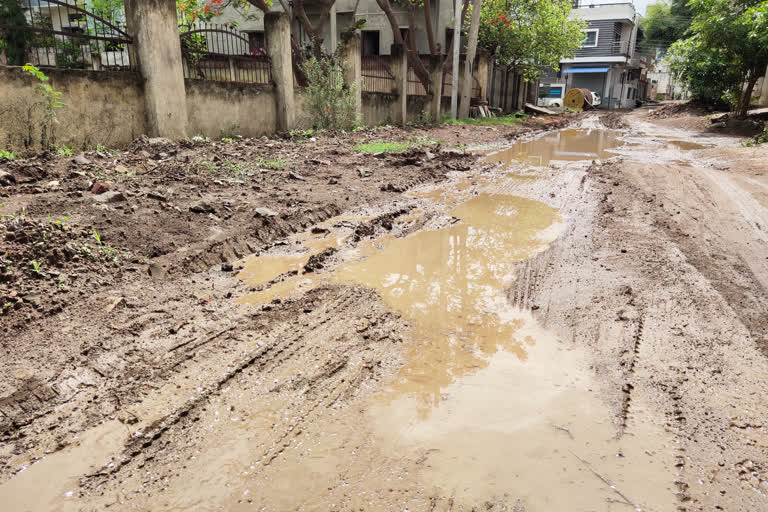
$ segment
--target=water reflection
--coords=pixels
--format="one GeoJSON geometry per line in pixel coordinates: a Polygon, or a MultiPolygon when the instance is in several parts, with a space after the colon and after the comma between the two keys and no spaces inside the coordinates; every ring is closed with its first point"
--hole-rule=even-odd
{"type": "Polygon", "coordinates": [[[526,341],[514,338],[515,331],[520,327],[519,321],[505,315],[510,308],[503,290],[511,277],[513,263],[530,257],[543,248],[556,232],[552,227],[557,219],[556,210],[542,203],[513,196],[482,194],[462,204],[451,212],[463,222],[438,231],[422,231],[406,238],[393,240],[386,248],[367,259],[347,266],[338,271],[336,278],[343,282],[352,282],[376,289],[388,305],[402,314],[412,327],[413,343],[408,345],[405,365],[392,385],[393,394],[416,393],[422,404],[420,414],[425,415],[440,402],[440,391],[460,377],[486,367],[491,356],[501,350],[511,351],[520,359],[526,358],[526,341]]]}
{"type": "Polygon", "coordinates": [[[620,132],[609,130],[584,130],[570,129],[551,133],[534,140],[518,142],[509,148],[490,155],[484,158],[485,162],[498,163],[527,163],[540,166],[546,166],[551,160],[572,161],[610,158],[616,155],[608,150],[620,146],[621,142],[618,138],[620,132]]]}

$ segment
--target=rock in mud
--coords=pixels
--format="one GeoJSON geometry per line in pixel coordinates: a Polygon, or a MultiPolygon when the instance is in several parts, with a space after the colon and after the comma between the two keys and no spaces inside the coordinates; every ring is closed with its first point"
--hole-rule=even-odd
{"type": "Polygon", "coordinates": [[[215,213],[216,211],[215,207],[209,203],[204,201],[202,201],[197,203],[190,206],[189,210],[194,213],[215,213]]]}
{"type": "Polygon", "coordinates": [[[152,279],[156,281],[160,281],[165,280],[168,276],[167,272],[161,265],[154,263],[149,265],[148,269],[148,273],[152,279]]]}
{"type": "Polygon", "coordinates": [[[362,168],[357,168],[357,173],[360,178],[364,178],[369,177],[372,175],[372,171],[370,169],[360,167],[362,168]]]}
{"type": "Polygon", "coordinates": [[[333,247],[329,247],[319,253],[311,256],[308,260],[303,269],[303,273],[311,273],[324,268],[325,261],[332,255],[337,252],[337,249],[333,247]]]}
{"type": "Polygon", "coordinates": [[[15,185],[16,183],[16,178],[11,174],[5,171],[0,171],[0,185],[7,186],[15,185]]]}
{"type": "Polygon", "coordinates": [[[92,186],[90,191],[94,194],[99,195],[104,193],[110,190],[110,184],[107,182],[95,182],[92,186]]]}
{"type": "Polygon", "coordinates": [[[259,217],[273,217],[278,215],[278,213],[268,208],[263,207],[259,207],[254,210],[254,217],[258,218],[259,217]]]}
{"type": "Polygon", "coordinates": [[[289,172],[288,177],[289,178],[295,180],[302,181],[306,181],[306,178],[303,176],[297,173],[293,172],[289,172]]]}
{"type": "Polygon", "coordinates": [[[74,157],[74,163],[78,165],[90,165],[91,161],[87,158],[86,158],[82,152],[74,157]]]}
{"type": "Polygon", "coordinates": [[[113,203],[125,201],[126,197],[121,192],[117,191],[109,191],[90,197],[95,201],[101,203],[113,203]]]}

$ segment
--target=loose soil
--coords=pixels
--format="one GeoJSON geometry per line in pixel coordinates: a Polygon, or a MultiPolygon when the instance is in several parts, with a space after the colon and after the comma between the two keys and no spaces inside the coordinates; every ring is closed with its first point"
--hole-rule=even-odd
{"type": "Polygon", "coordinates": [[[768,347],[768,147],[742,147],[743,138],[704,131],[701,112],[668,112],[661,118],[644,110],[527,121],[516,126],[385,129],[341,135],[221,142],[139,139],[125,151],[56,159],[48,155],[1,165],[13,177],[3,189],[0,239],[3,347],[0,387],[0,501],[13,510],[716,510],[761,510],[768,507],[768,440],[765,402],[768,347]],[[408,141],[414,148],[402,153],[370,155],[353,151],[356,144],[374,141],[408,141]]]}

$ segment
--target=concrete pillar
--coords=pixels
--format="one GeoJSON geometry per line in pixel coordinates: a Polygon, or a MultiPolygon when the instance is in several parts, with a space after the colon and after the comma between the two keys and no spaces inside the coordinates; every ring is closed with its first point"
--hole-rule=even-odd
{"type": "Polygon", "coordinates": [[[295,109],[292,58],[290,39],[290,21],[288,15],[282,12],[270,12],[264,14],[265,37],[271,64],[271,72],[275,87],[277,121],[276,126],[278,132],[290,131],[295,125],[295,109]]]}
{"type": "Polygon", "coordinates": [[[489,57],[487,52],[483,50],[478,50],[478,59],[477,76],[480,87],[480,96],[479,98],[480,102],[487,102],[488,98],[487,91],[488,87],[489,57]]]}
{"type": "Polygon", "coordinates": [[[187,115],[186,97],[177,19],[176,4],[173,0],[125,0],[125,8],[128,31],[133,36],[135,51],[140,72],[143,78],[148,135],[176,138],[186,137],[187,115]]]}
{"type": "Polygon", "coordinates": [[[329,17],[330,47],[331,53],[335,53],[337,48],[337,13],[336,4],[335,1],[329,12],[329,17]]]}
{"type": "Polygon", "coordinates": [[[362,114],[362,90],[361,85],[362,81],[361,70],[361,41],[360,34],[354,33],[346,40],[341,42],[340,53],[339,51],[341,64],[344,71],[344,82],[346,86],[355,88],[355,97],[356,111],[359,118],[362,114]]]}
{"type": "Polygon", "coordinates": [[[407,120],[407,56],[405,46],[401,44],[393,44],[391,47],[391,70],[394,77],[393,94],[397,94],[399,98],[394,102],[392,118],[395,124],[405,124],[407,120]]]}
{"type": "Polygon", "coordinates": [[[430,57],[429,64],[429,69],[432,86],[432,98],[429,113],[433,124],[439,124],[441,120],[442,84],[443,86],[443,69],[444,55],[434,55],[430,57]]]}

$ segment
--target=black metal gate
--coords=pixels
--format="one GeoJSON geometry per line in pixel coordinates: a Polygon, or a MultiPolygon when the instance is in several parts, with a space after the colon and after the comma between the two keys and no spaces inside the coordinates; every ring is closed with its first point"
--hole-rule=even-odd
{"type": "Polygon", "coordinates": [[[8,65],[20,65],[29,62],[38,66],[77,69],[132,71],[136,69],[131,37],[125,32],[124,9],[116,8],[97,14],[87,10],[75,0],[24,0],[18,11],[8,19],[1,20],[0,33],[8,65]]]}

